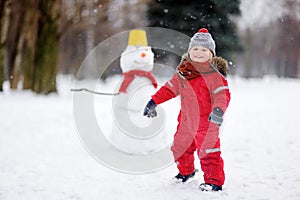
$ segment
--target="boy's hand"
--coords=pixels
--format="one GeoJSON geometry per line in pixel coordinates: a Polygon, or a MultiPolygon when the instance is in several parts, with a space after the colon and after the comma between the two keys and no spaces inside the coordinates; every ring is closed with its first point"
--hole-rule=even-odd
{"type": "Polygon", "coordinates": [[[152,99],[147,103],[147,104],[144,110],[144,114],[142,115],[149,117],[151,117],[152,118],[157,116],[157,113],[155,109],[157,105],[156,104],[152,99]]]}
{"type": "Polygon", "coordinates": [[[222,126],[221,125],[223,121],[223,116],[224,112],[218,107],[216,107],[216,109],[215,107],[209,116],[208,120],[213,123],[217,124],[218,126],[222,126]]]}

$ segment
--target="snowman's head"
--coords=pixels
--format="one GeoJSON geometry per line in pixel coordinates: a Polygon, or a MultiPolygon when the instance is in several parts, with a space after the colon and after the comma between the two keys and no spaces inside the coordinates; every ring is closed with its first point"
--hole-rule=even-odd
{"type": "Polygon", "coordinates": [[[131,70],[135,70],[152,71],[154,62],[154,54],[149,46],[140,46],[128,45],[124,52],[122,53],[121,58],[121,66],[122,72],[127,72],[131,70]]]}

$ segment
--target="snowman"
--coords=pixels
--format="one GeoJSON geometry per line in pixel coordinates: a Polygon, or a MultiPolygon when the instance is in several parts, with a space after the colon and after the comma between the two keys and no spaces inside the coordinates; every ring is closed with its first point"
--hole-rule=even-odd
{"type": "Polygon", "coordinates": [[[112,105],[113,107],[113,126],[110,141],[114,146],[120,150],[130,154],[144,154],[160,150],[164,145],[164,135],[162,132],[165,121],[163,120],[165,115],[164,110],[158,110],[158,118],[149,119],[143,116],[143,110],[149,98],[155,91],[157,87],[157,83],[152,72],[154,64],[154,54],[148,45],[146,33],[144,30],[133,30],[129,32],[128,45],[120,57],[120,66],[122,70],[122,80],[118,86],[119,95],[113,97],[112,105]]]}

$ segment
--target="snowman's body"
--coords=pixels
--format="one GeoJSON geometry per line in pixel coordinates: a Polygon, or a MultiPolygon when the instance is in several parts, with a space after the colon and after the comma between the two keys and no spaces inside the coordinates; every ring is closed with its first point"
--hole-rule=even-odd
{"type": "Polygon", "coordinates": [[[112,133],[110,139],[111,142],[114,146],[122,151],[132,154],[144,154],[162,149],[166,143],[165,138],[167,136],[161,133],[164,124],[164,118],[165,114],[163,110],[158,109],[159,116],[156,118],[150,119],[142,115],[145,106],[151,97],[155,92],[157,84],[152,74],[154,62],[154,55],[150,46],[128,45],[124,52],[121,54],[121,67],[123,74],[123,79],[119,86],[119,92],[121,93],[113,98],[113,114],[114,116],[112,133]]]}

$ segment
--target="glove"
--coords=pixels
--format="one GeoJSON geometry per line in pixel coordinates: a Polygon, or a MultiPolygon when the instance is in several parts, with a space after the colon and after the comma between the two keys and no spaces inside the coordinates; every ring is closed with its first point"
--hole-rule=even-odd
{"type": "Polygon", "coordinates": [[[144,114],[142,115],[149,117],[151,117],[152,118],[157,116],[157,113],[155,109],[157,105],[156,104],[152,99],[147,103],[147,104],[144,110],[144,114]]]}
{"type": "Polygon", "coordinates": [[[218,126],[222,126],[221,125],[223,121],[223,115],[224,113],[219,107],[215,107],[217,108],[214,108],[212,112],[210,114],[208,120],[213,123],[217,124],[218,126]]]}

